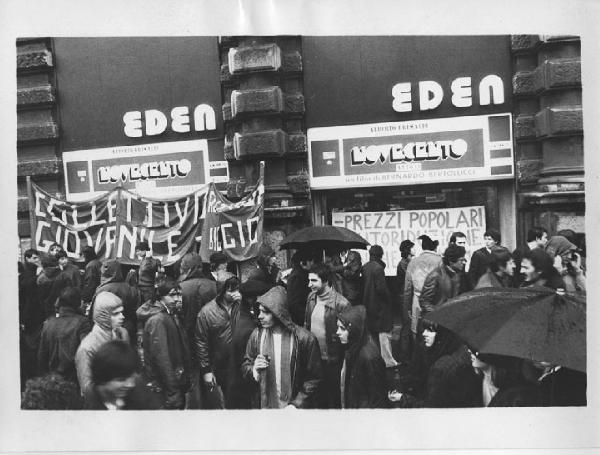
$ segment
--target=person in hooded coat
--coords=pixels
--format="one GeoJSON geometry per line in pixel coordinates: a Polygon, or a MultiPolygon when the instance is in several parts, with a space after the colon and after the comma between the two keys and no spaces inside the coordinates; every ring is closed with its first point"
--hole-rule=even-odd
{"type": "Polygon", "coordinates": [[[585,296],[586,292],[586,281],[583,263],[581,253],[576,245],[571,242],[565,237],[556,235],[550,238],[546,245],[545,250],[554,261],[554,266],[563,281],[565,292],[585,296]]]}
{"type": "MultiPolygon", "coordinates": [[[[103,262],[101,266],[101,280],[100,284],[96,289],[95,296],[102,292],[109,292],[118,296],[123,301],[125,321],[124,326],[128,332],[130,340],[135,343],[136,339],[137,320],[136,315],[136,310],[140,304],[140,295],[137,289],[124,281],[121,264],[117,259],[108,259],[103,262]]],[[[93,314],[93,301],[89,312],[93,314]]]]}
{"type": "Polygon", "coordinates": [[[348,301],[352,305],[359,305],[362,303],[363,293],[362,260],[360,254],[355,251],[349,251],[346,258],[343,269],[341,272],[342,279],[341,284],[341,293],[348,301]]]}
{"type": "Polygon", "coordinates": [[[446,329],[423,319],[422,323],[423,327],[424,354],[420,363],[416,367],[422,383],[426,387],[414,394],[402,393],[394,391],[388,395],[395,407],[408,408],[417,408],[421,407],[434,408],[447,408],[470,407],[478,406],[480,381],[471,366],[469,352],[456,336],[446,329]]]}
{"type": "Polygon", "coordinates": [[[90,303],[92,300],[97,288],[101,282],[102,270],[101,272],[102,262],[97,257],[95,250],[91,246],[87,246],[82,249],[82,254],[84,257],[84,272],[81,296],[83,303],[90,303]]]}
{"type": "Polygon", "coordinates": [[[276,286],[280,271],[279,267],[275,263],[276,259],[275,252],[268,244],[262,244],[259,249],[256,268],[250,271],[247,279],[252,280],[258,280],[269,284],[273,287],[276,286]]]}
{"type": "Polygon", "coordinates": [[[109,292],[101,292],[96,295],[93,312],[93,317],[94,325],[91,331],[81,342],[77,350],[75,357],[75,363],[79,385],[83,395],[87,392],[91,386],[92,382],[91,372],[90,368],[91,360],[98,348],[108,341],[118,339],[129,342],[129,336],[127,331],[122,327],[124,320],[122,300],[117,296],[109,292]]]}
{"type": "Polygon", "coordinates": [[[338,329],[336,333],[342,344],[346,346],[341,373],[341,398],[342,408],[386,408],[390,406],[387,397],[387,388],[385,364],[377,347],[366,328],[366,310],[364,306],[358,305],[345,308],[338,316],[338,329]]]}
{"type": "Polygon", "coordinates": [[[247,280],[240,285],[240,290],[242,297],[242,301],[238,308],[238,316],[234,318],[236,322],[232,329],[232,333],[229,382],[227,386],[228,409],[251,409],[251,404],[252,388],[242,377],[241,366],[244,360],[245,353],[248,340],[253,331],[258,327],[258,307],[257,298],[262,295],[270,289],[269,285],[263,282],[254,280],[247,280]]]}
{"type": "Polygon", "coordinates": [[[243,378],[251,384],[253,390],[252,399],[252,407],[261,409],[294,407],[299,408],[311,408],[316,404],[316,396],[322,380],[322,367],[320,351],[316,337],[309,331],[293,323],[287,308],[287,297],[285,289],[280,286],[276,286],[258,298],[260,327],[255,329],[248,340],[242,371],[243,378]]]}

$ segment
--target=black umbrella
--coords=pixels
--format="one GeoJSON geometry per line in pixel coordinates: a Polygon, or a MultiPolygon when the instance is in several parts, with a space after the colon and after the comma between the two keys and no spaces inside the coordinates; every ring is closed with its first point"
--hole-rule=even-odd
{"type": "Polygon", "coordinates": [[[285,238],[279,245],[281,249],[298,249],[306,247],[311,247],[321,249],[341,251],[351,249],[366,249],[369,242],[361,236],[346,228],[326,225],[327,226],[311,226],[294,232],[285,238]]]}
{"type": "Polygon", "coordinates": [[[586,306],[585,299],[569,294],[565,295],[544,287],[514,288],[483,288],[466,293],[448,301],[428,314],[426,318],[451,330],[467,344],[481,353],[496,354],[547,362],[584,372],[586,371],[586,306]]]}

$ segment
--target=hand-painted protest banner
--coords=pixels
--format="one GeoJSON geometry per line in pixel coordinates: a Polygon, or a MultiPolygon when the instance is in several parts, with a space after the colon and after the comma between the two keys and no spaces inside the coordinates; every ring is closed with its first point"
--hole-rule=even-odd
{"type": "MultiPolygon", "coordinates": [[[[440,245],[440,253],[445,248],[453,232],[462,231],[467,237],[468,252],[471,252],[484,246],[483,235],[486,229],[485,222],[485,206],[472,206],[468,207],[426,210],[416,210],[373,212],[332,212],[332,225],[348,228],[364,237],[372,245],[376,244],[382,246],[384,253],[383,260],[386,264],[386,275],[396,275],[396,267],[401,258],[399,247],[402,241],[408,239],[417,244],[416,238],[425,233],[434,240],[438,240],[440,245]]],[[[363,250],[356,250],[361,253],[363,261],[368,261],[368,253],[363,250]]]]}
{"type": "Polygon", "coordinates": [[[210,214],[205,221],[205,210],[207,206],[211,209],[215,206],[219,208],[219,214],[225,213],[230,224],[248,226],[247,230],[239,229],[241,239],[232,247],[231,234],[225,236],[223,251],[235,260],[251,259],[259,249],[253,245],[261,238],[263,213],[262,198],[264,187],[261,180],[254,193],[235,203],[229,201],[218,192],[214,183],[204,186],[192,193],[178,199],[162,200],[141,197],[121,187],[116,188],[96,198],[79,202],[68,202],[54,197],[32,183],[31,189],[32,247],[46,253],[53,242],[59,243],[71,258],[79,259],[84,246],[92,246],[100,258],[115,258],[128,265],[134,265],[138,262],[135,257],[135,246],[138,241],[148,241],[153,256],[159,258],[164,265],[170,265],[182,257],[186,252],[198,250],[198,244],[210,243],[210,235],[203,241],[203,232],[211,233],[216,229],[229,233],[221,224],[223,219],[210,214]],[[260,194],[260,201],[254,194],[260,194]]]}
{"type": "Polygon", "coordinates": [[[258,186],[251,193],[238,202],[233,203],[224,198],[218,191],[210,191],[206,199],[205,208],[205,218],[202,233],[203,240],[200,249],[200,254],[204,262],[208,262],[211,254],[218,251],[222,251],[235,261],[240,261],[257,256],[262,239],[264,204],[264,187],[261,176],[258,186]]]}

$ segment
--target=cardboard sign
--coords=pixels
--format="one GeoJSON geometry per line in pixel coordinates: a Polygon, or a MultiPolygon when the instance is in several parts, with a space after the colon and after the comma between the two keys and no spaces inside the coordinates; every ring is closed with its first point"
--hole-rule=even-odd
{"type": "Polygon", "coordinates": [[[310,183],[312,189],[405,185],[423,183],[471,181],[509,178],[514,176],[511,113],[506,114],[438,119],[319,128],[308,129],[310,183]]]}
{"type": "MultiPolygon", "coordinates": [[[[424,234],[439,242],[439,253],[443,252],[453,232],[462,231],[467,237],[467,242],[469,253],[484,246],[483,236],[486,229],[485,220],[485,206],[472,206],[470,207],[425,210],[415,210],[376,212],[332,212],[332,225],[348,228],[364,237],[372,245],[376,244],[382,246],[384,253],[383,260],[386,264],[386,275],[396,275],[396,267],[401,258],[399,247],[402,241],[408,239],[417,244],[417,237],[424,234]]],[[[361,254],[363,262],[368,261],[368,252],[364,250],[358,250],[361,254]]]]}

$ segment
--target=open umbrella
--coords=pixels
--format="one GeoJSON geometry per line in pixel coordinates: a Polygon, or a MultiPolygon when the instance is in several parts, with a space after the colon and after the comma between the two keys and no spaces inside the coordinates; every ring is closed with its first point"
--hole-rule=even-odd
{"type": "Polygon", "coordinates": [[[326,225],[327,226],[312,226],[301,229],[287,236],[279,245],[281,249],[299,249],[308,246],[321,249],[334,250],[361,249],[366,249],[369,242],[361,236],[346,228],[326,225]]]}
{"type": "Polygon", "coordinates": [[[518,288],[483,288],[466,293],[448,301],[428,314],[426,318],[452,331],[467,344],[481,353],[504,355],[547,362],[584,372],[586,371],[586,306],[585,299],[572,295],[558,294],[554,290],[542,287],[518,288]]]}

